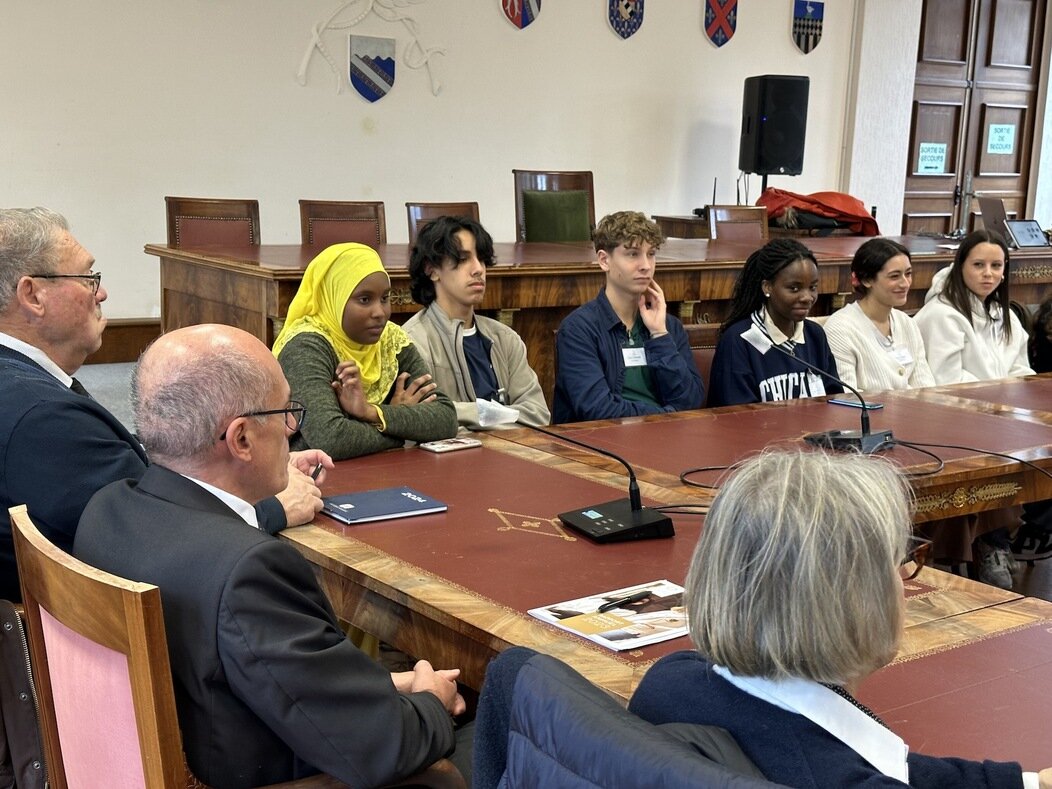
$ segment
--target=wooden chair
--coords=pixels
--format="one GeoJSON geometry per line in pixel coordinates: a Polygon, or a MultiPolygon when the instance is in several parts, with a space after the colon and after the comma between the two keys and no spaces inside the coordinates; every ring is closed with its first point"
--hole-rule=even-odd
{"type": "MultiPolygon", "coordinates": [[[[23,505],[9,510],[29,633],[29,646],[40,709],[50,786],[57,789],[73,786],[142,787],[149,789],[205,788],[186,767],[177,715],[159,589],[153,585],[129,581],[93,568],[60,550],[40,534],[23,505]]],[[[325,775],[274,785],[283,789],[335,789],[346,785],[325,775]]],[[[443,760],[412,780],[426,783],[435,767],[443,772],[432,784],[445,787],[450,768],[463,787],[463,779],[448,761],[443,760]]]]}
{"type": "Polygon", "coordinates": [[[301,244],[323,248],[339,243],[356,242],[374,247],[387,243],[384,202],[321,201],[300,199],[301,244]]]}
{"type": "Polygon", "coordinates": [[[702,323],[700,324],[684,324],[688,339],[688,343],[691,349],[695,364],[702,379],[706,394],[709,389],[709,383],[712,363],[719,336],[720,323],[702,323]]]}
{"type": "Polygon", "coordinates": [[[709,205],[708,210],[710,239],[741,241],[758,241],[765,242],[769,237],[767,210],[765,206],[739,206],[709,205]]]}
{"type": "Polygon", "coordinates": [[[513,169],[515,196],[516,224],[517,233],[516,240],[522,242],[527,241],[527,224],[524,191],[582,191],[587,193],[588,214],[587,218],[589,228],[594,228],[596,223],[595,214],[593,175],[592,171],[542,171],[513,169]]]}
{"type": "Polygon", "coordinates": [[[441,216],[461,216],[480,221],[478,202],[446,203],[428,203],[406,202],[406,206],[408,223],[409,239],[410,244],[414,243],[420,229],[430,221],[441,216]]]}
{"type": "Polygon", "coordinates": [[[237,245],[260,245],[260,226],[258,200],[193,198],[166,196],[168,247],[181,247],[216,244],[237,245]]]}

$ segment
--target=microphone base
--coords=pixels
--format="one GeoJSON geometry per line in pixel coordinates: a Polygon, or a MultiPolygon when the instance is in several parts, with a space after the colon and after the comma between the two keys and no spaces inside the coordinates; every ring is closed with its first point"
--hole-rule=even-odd
{"type": "Polygon", "coordinates": [[[671,537],[675,534],[673,524],[669,517],[658,511],[645,507],[633,511],[627,497],[582,509],[564,513],[557,515],[564,525],[598,543],[609,543],[671,537]]]}
{"type": "Polygon", "coordinates": [[[864,434],[859,430],[831,430],[804,436],[804,440],[810,444],[825,449],[836,451],[852,451],[864,454],[871,454],[889,447],[893,441],[892,430],[879,430],[864,434]]]}

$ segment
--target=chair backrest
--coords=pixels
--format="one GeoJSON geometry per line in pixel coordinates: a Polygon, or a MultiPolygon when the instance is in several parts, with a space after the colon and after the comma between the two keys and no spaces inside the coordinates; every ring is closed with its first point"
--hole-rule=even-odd
{"type": "Polygon", "coordinates": [[[769,236],[767,210],[765,206],[743,206],[709,205],[708,210],[710,239],[741,241],[767,240],[769,236]]]}
{"type": "Polygon", "coordinates": [[[406,202],[409,238],[409,244],[414,243],[420,229],[430,221],[441,216],[458,216],[471,218],[478,222],[480,221],[478,202],[446,203],[428,203],[406,202]]]}
{"type": "Polygon", "coordinates": [[[258,201],[245,199],[226,199],[192,198],[166,196],[168,247],[179,247],[216,244],[241,245],[260,245],[260,225],[258,201]]]}
{"type": "Polygon", "coordinates": [[[706,394],[709,390],[709,383],[712,363],[718,339],[720,323],[700,323],[698,324],[683,324],[685,329],[695,365],[701,377],[706,394]]]}
{"type": "Polygon", "coordinates": [[[92,568],[55,547],[37,531],[24,506],[10,509],[12,532],[22,589],[51,786],[186,787],[188,781],[176,711],[159,590],[153,585],[132,582],[92,568]]]}
{"type": "MultiPolygon", "coordinates": [[[[593,178],[593,171],[545,171],[513,169],[515,197],[516,225],[516,240],[522,242],[527,240],[527,213],[525,203],[525,192],[545,192],[576,191],[585,192],[587,199],[587,221],[589,229],[594,229],[596,223],[593,178]]],[[[550,240],[536,238],[530,240],[550,240]]]]}
{"type": "Polygon", "coordinates": [[[655,726],[635,716],[559,660],[517,646],[505,651],[490,663],[481,694],[475,728],[473,787],[484,789],[547,786],[597,787],[620,786],[687,786],[752,788],[771,787],[726,731],[712,727],[688,725],[655,726]]]}
{"type": "Polygon", "coordinates": [[[384,202],[325,201],[307,200],[300,199],[301,244],[323,248],[339,243],[356,242],[374,247],[387,242],[384,202]]]}

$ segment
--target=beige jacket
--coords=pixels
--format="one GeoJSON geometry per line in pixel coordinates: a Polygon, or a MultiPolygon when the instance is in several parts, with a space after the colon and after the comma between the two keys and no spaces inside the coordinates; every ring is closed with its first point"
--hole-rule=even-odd
{"type": "MultiPolygon", "coordinates": [[[[481,429],[476,398],[463,348],[463,320],[449,318],[435,302],[409,319],[403,326],[432,372],[439,389],[454,401],[459,424],[473,430],[481,429]]],[[[499,385],[507,394],[506,405],[520,411],[519,423],[534,426],[550,424],[550,413],[537,377],[527,361],[525,344],[514,330],[495,320],[476,314],[475,321],[480,333],[491,342],[490,360],[499,385]]]]}

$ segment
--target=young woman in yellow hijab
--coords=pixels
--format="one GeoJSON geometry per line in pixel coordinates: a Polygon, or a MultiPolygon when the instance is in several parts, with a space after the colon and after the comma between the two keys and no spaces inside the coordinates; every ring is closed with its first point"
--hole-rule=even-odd
{"type": "Polygon", "coordinates": [[[428,441],[455,436],[457,425],[454,404],[432,384],[430,371],[401,327],[390,322],[390,280],[376,252],[363,244],[349,243],[328,247],[309,264],[273,349],[290,385],[293,398],[303,403],[309,415],[302,429],[289,441],[294,449],[315,448],[324,450],[337,461],[403,445],[405,440],[428,441]]]}

